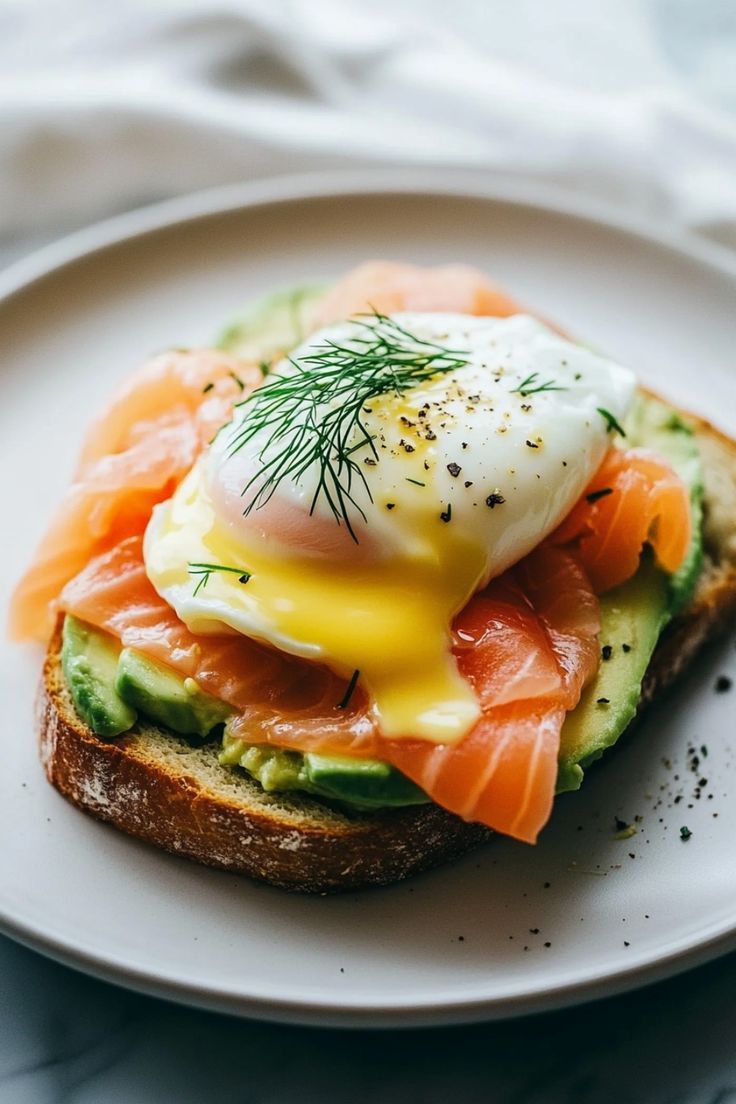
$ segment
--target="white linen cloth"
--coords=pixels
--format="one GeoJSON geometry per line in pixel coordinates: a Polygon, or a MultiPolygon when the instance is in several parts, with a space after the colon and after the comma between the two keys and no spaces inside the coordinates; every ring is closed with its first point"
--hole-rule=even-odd
{"type": "Polygon", "coordinates": [[[320,168],[401,165],[473,167],[531,178],[667,219],[736,247],[736,2],[728,0],[362,0],[0,0],[0,246],[7,256],[74,226],[163,197],[221,183],[320,168]]]}

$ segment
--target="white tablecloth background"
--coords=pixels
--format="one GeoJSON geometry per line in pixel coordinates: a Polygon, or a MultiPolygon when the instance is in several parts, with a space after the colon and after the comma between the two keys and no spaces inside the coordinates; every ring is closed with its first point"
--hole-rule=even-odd
{"type": "Polygon", "coordinates": [[[542,181],[674,221],[736,248],[736,2],[726,0],[334,0],[0,0],[0,244],[8,256],[26,249],[30,242],[158,198],[226,182],[327,167],[395,164],[476,167],[542,181]]]}

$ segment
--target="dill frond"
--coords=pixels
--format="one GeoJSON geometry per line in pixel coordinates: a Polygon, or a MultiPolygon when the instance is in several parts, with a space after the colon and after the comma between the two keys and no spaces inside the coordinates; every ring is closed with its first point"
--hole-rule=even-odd
{"type": "Polygon", "coordinates": [[[197,563],[191,562],[187,565],[189,574],[199,578],[192,596],[196,596],[207,584],[212,573],[218,572],[231,573],[239,576],[239,582],[245,584],[251,579],[251,573],[239,567],[209,563],[197,563]]]}
{"type": "Polygon", "coordinates": [[[567,390],[567,388],[555,384],[555,381],[552,379],[539,383],[539,373],[535,371],[510,392],[512,395],[517,393],[522,397],[526,397],[530,395],[542,392],[557,391],[567,390]]]}
{"type": "Polygon", "coordinates": [[[228,455],[232,455],[263,433],[266,440],[258,455],[260,467],[244,488],[245,515],[266,505],[283,480],[297,481],[311,467],[316,464],[318,479],[310,507],[310,515],[324,498],[338,524],[345,524],[353,540],[358,541],[351,520],[352,511],[367,519],[355,496],[361,488],[372,502],[369,485],[355,453],[366,452],[377,461],[377,448],[364,418],[366,404],[379,395],[399,395],[433,377],[467,365],[467,351],[455,350],[414,335],[392,318],[373,310],[371,315],[352,319],[355,334],[341,342],[326,337],[297,360],[289,359],[292,370],[288,375],[272,375],[240,405],[245,416],[234,427],[228,455]]]}

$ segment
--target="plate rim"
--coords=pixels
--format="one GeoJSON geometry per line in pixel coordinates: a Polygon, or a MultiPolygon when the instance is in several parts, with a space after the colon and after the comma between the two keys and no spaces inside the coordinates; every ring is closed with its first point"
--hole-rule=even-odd
{"type": "Polygon", "coordinates": [[[179,224],[247,208],[312,199],[395,193],[488,200],[537,209],[604,226],[675,252],[736,278],[736,251],[658,217],[636,215],[615,204],[589,196],[580,196],[568,189],[501,174],[490,176],[474,170],[436,170],[419,173],[410,169],[377,169],[373,170],[329,170],[286,175],[217,186],[147,204],[95,222],[44,244],[0,269],[0,303],[58,269],[117,244],[179,224]]]}
{"type": "MultiPolygon", "coordinates": [[[[670,250],[736,281],[736,254],[728,248],[675,227],[665,221],[634,216],[616,206],[533,181],[462,170],[375,169],[314,172],[225,185],[158,202],[102,220],[52,242],[19,259],[0,272],[0,306],[25,289],[86,257],[165,229],[232,212],[308,200],[397,194],[485,200],[564,216],[623,233],[647,244],[670,250]]],[[[48,934],[42,927],[16,919],[0,905],[0,932],[35,951],[100,979],[158,997],[210,1010],[285,1023],[334,1027],[373,1028],[415,1027],[505,1019],[552,1010],[621,993],[668,977],[736,949],[736,920],[724,921],[708,934],[685,936],[658,957],[646,951],[613,973],[603,968],[573,980],[551,981],[541,989],[524,988],[501,996],[477,996],[383,1003],[373,1000],[318,1000],[302,996],[244,995],[160,974],[74,946],[70,940],[48,934]]]]}

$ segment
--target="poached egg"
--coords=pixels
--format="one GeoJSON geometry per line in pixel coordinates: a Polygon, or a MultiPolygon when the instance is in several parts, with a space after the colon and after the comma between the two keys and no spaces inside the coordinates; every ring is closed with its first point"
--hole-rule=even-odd
{"type": "MultiPolygon", "coordinates": [[[[238,448],[238,431],[253,415],[250,401],[237,408],[233,423],[223,428],[169,501],[155,508],[144,539],[146,570],[153,585],[194,634],[237,632],[293,655],[324,663],[348,679],[357,671],[372,700],[377,721],[386,736],[452,743],[469,731],[481,712],[473,689],[459,674],[452,652],[451,621],[477,591],[536,547],[572,509],[611,445],[611,426],[625,418],[636,382],[631,371],[561,337],[532,317],[493,318],[441,313],[403,313],[390,318],[409,338],[458,352],[455,368],[428,376],[408,389],[378,395],[365,402],[343,448],[356,464],[343,517],[331,507],[318,457],[310,459],[256,500],[247,493],[278,460],[279,451],[305,442],[298,408],[286,439],[275,437],[269,418],[238,448]]],[[[296,382],[316,351],[330,344],[359,352],[362,324],[348,320],[315,333],[275,369],[274,376],[296,382]]],[[[346,398],[344,394],[316,412],[316,424],[346,398]]]]}

